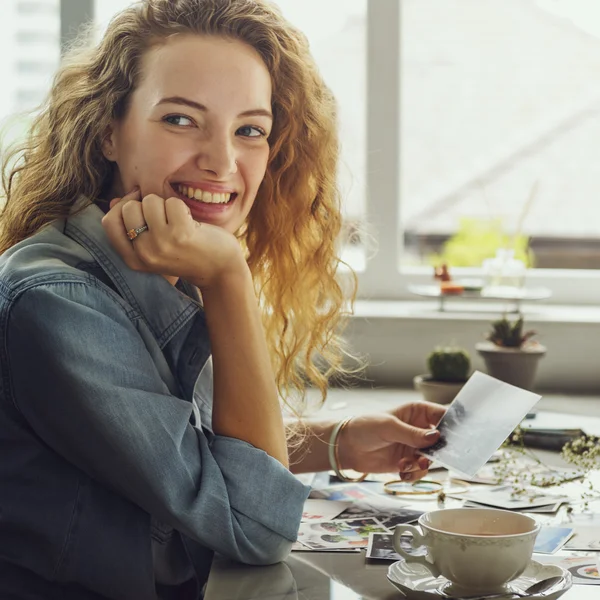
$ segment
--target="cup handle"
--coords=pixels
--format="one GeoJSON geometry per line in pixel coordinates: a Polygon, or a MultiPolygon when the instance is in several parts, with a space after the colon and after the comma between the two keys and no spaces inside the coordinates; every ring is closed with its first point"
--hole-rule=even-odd
{"type": "Polygon", "coordinates": [[[393,538],[393,545],[396,552],[404,558],[408,562],[423,564],[431,573],[435,577],[440,577],[440,572],[434,564],[431,556],[428,551],[427,554],[418,556],[410,552],[405,551],[401,546],[400,539],[402,535],[407,532],[412,533],[411,549],[414,550],[424,546],[423,542],[424,538],[422,531],[417,526],[409,525],[399,525],[395,527],[393,538]]]}

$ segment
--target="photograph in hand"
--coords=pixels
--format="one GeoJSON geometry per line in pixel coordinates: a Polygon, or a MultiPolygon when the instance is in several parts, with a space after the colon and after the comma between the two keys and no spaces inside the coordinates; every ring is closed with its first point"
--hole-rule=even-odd
{"type": "Polygon", "coordinates": [[[490,458],[536,403],[541,396],[505,383],[476,370],[455,398],[437,427],[441,435],[437,443],[421,451],[422,455],[463,476],[473,477],[490,458]]]}

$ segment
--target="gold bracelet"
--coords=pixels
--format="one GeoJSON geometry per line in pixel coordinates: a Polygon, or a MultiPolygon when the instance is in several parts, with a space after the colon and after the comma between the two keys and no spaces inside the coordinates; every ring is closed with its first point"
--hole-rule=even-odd
{"type": "Polygon", "coordinates": [[[348,477],[341,472],[339,456],[339,448],[338,439],[344,428],[346,427],[353,417],[351,416],[344,419],[335,425],[332,431],[329,444],[328,453],[330,465],[335,474],[341,481],[357,483],[362,481],[367,477],[367,473],[364,473],[356,478],[352,478],[348,477]]]}
{"type": "Polygon", "coordinates": [[[390,481],[384,484],[384,490],[387,494],[400,496],[407,495],[427,495],[439,493],[443,488],[443,484],[439,482],[430,480],[421,480],[411,483],[399,479],[390,481]],[[425,484],[427,486],[433,486],[433,489],[422,490],[418,490],[418,486],[425,484]],[[397,485],[402,485],[409,488],[408,489],[402,490],[392,489],[397,485]]]}

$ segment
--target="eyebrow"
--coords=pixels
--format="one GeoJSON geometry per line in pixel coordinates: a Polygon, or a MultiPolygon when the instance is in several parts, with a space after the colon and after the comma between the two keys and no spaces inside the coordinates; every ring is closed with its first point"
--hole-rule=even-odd
{"type": "MultiPolygon", "coordinates": [[[[157,106],[168,103],[183,105],[190,107],[202,112],[207,112],[208,108],[204,105],[181,96],[175,96],[163,98],[155,105],[157,106]]],[[[273,116],[271,111],[261,108],[257,108],[255,109],[251,109],[243,112],[238,115],[240,117],[259,116],[263,116],[273,120],[273,116]]]]}

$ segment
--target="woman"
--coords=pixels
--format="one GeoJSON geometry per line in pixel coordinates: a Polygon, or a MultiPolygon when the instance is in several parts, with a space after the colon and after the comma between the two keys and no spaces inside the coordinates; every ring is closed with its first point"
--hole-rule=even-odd
{"type": "MultiPolygon", "coordinates": [[[[339,333],[345,300],[336,279],[335,242],[341,225],[336,184],[337,145],[334,102],[311,60],[305,40],[272,6],[253,0],[146,0],[118,14],[95,49],[74,51],[58,73],[45,108],[35,122],[20,159],[9,163],[0,245],[0,305],[2,325],[0,432],[5,458],[0,463],[0,590],[2,598],[94,598],[135,599],[200,597],[214,551],[246,563],[267,564],[285,559],[295,538],[308,488],[293,477],[279,400],[313,383],[325,393],[329,376],[342,372],[339,333]]],[[[442,408],[421,404],[341,423],[313,422],[300,445],[292,443],[291,458],[296,472],[329,469],[328,447],[333,442],[332,467],[371,471],[400,470],[407,481],[421,477],[429,465],[414,449],[435,443],[442,408]]]]}

